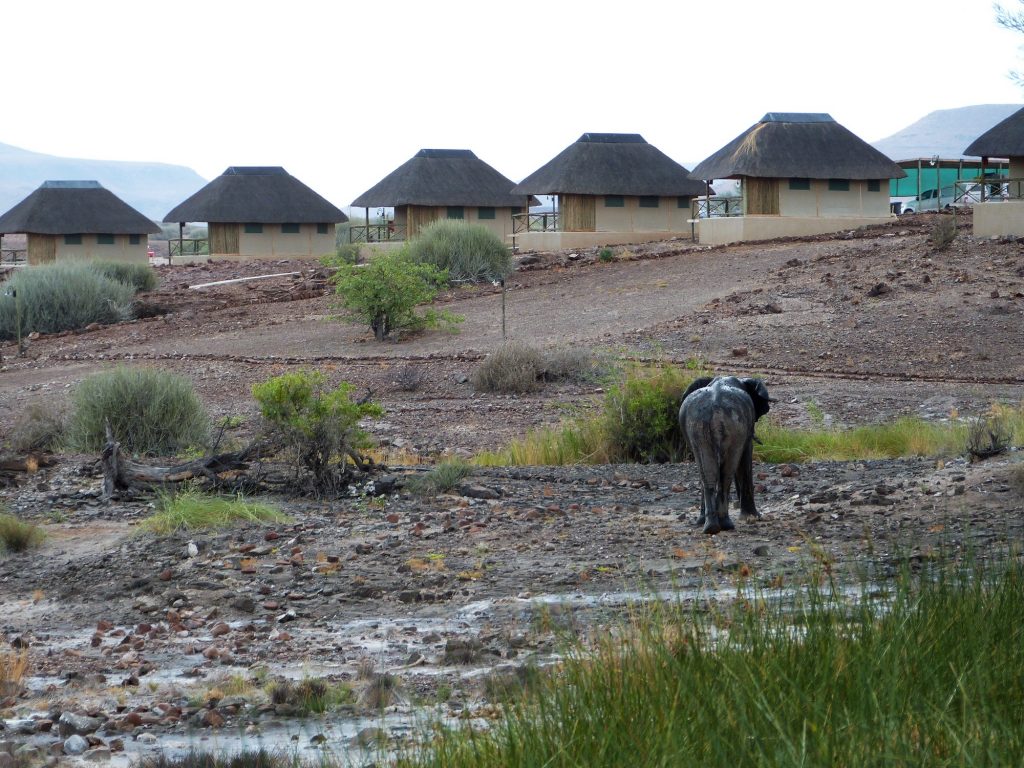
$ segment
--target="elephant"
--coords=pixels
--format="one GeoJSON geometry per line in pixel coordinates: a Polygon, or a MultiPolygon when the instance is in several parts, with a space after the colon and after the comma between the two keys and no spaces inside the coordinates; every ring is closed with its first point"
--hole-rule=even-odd
{"type": "Polygon", "coordinates": [[[760,519],[753,495],[752,456],[755,422],[767,413],[773,400],[763,381],[756,378],[729,377],[702,377],[695,380],[685,391],[679,413],[679,421],[682,435],[694,455],[702,483],[701,514],[697,521],[705,534],[716,534],[723,530],[733,530],[735,526],[728,513],[730,487],[735,482],[740,503],[741,519],[760,519]]]}

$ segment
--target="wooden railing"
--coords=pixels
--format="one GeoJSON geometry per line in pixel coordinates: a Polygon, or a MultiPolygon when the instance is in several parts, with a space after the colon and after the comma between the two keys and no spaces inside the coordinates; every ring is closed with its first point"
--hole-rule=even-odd
{"type": "Polygon", "coordinates": [[[717,196],[705,197],[694,197],[691,201],[691,219],[743,216],[743,196],[717,196]]]}
{"type": "Polygon", "coordinates": [[[171,263],[175,257],[184,257],[209,256],[209,238],[183,238],[181,239],[172,239],[168,241],[168,263],[171,263]]]}
{"type": "Polygon", "coordinates": [[[0,263],[15,264],[24,264],[27,260],[27,249],[0,249],[0,263]]]}
{"type": "Polygon", "coordinates": [[[542,213],[527,213],[513,214],[513,234],[528,232],[550,232],[559,231],[559,214],[556,212],[544,212],[542,213]]]}
{"type": "Polygon", "coordinates": [[[349,243],[364,243],[398,241],[405,241],[407,233],[407,226],[392,222],[364,225],[350,225],[349,230],[349,243]]]}

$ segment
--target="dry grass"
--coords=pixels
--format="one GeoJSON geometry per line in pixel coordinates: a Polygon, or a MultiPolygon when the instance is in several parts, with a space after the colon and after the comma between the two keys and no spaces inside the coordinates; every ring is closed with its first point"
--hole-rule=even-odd
{"type": "Polygon", "coordinates": [[[29,654],[28,649],[19,650],[12,650],[0,649],[0,699],[17,695],[22,689],[29,667],[29,654]]]}
{"type": "Polygon", "coordinates": [[[12,514],[0,512],[0,550],[16,553],[24,552],[31,548],[40,545],[45,538],[45,532],[38,526],[24,521],[12,514]]]}

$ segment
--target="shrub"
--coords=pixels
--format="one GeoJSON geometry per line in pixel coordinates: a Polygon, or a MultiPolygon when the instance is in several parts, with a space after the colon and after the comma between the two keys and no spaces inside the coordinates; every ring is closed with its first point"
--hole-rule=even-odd
{"type": "Polygon", "coordinates": [[[273,683],[269,689],[270,703],[295,707],[301,715],[320,714],[352,701],[353,695],[352,689],[343,683],[334,684],[325,679],[306,677],[297,683],[286,679],[273,683]]]}
{"type": "Polygon", "coordinates": [[[45,537],[43,530],[35,525],[24,521],[12,514],[0,512],[0,548],[9,552],[23,552],[42,543],[45,537]]]}
{"type": "Polygon", "coordinates": [[[566,347],[553,350],[549,350],[544,353],[544,365],[543,378],[547,381],[570,381],[576,383],[589,383],[602,379],[610,373],[611,367],[607,360],[596,354],[591,350],[580,347],[566,347]]]}
{"type": "Polygon", "coordinates": [[[335,253],[331,260],[347,264],[353,265],[358,263],[360,258],[360,248],[359,244],[353,243],[344,243],[338,245],[335,253]]]}
{"type": "Polygon", "coordinates": [[[414,364],[409,363],[404,365],[396,371],[394,380],[396,385],[402,390],[408,392],[418,391],[422,387],[426,380],[426,375],[422,368],[414,364]]]}
{"type": "Polygon", "coordinates": [[[186,490],[173,495],[160,495],[158,502],[158,512],[142,522],[141,527],[153,533],[164,535],[183,530],[215,529],[229,527],[237,523],[286,522],[290,519],[272,506],[248,501],[240,496],[229,497],[204,494],[193,490],[186,490]]]}
{"type": "Polygon", "coordinates": [[[447,272],[449,282],[482,282],[502,279],[512,271],[512,252],[502,241],[500,237],[482,225],[452,220],[438,220],[421,229],[419,235],[409,242],[410,254],[414,260],[429,264],[447,272]]]}
{"type": "Polygon", "coordinates": [[[69,426],[69,444],[81,451],[97,451],[106,443],[105,425],[109,423],[114,439],[120,442],[124,450],[134,454],[167,455],[189,447],[206,445],[209,432],[208,417],[189,380],[176,374],[151,368],[120,367],[88,377],[79,384],[72,394],[72,413],[69,426]]]}
{"type": "Polygon", "coordinates": [[[427,327],[452,326],[463,319],[449,313],[430,310],[418,315],[416,308],[433,300],[447,281],[447,273],[429,264],[414,262],[404,249],[383,254],[360,266],[345,263],[335,258],[324,259],[324,263],[337,269],[331,278],[348,318],[354,322],[365,323],[373,330],[379,342],[396,330],[417,330],[427,327]]]}
{"type": "Polygon", "coordinates": [[[472,473],[472,467],[464,461],[457,459],[439,463],[426,473],[416,477],[407,482],[406,487],[410,492],[420,495],[426,495],[444,493],[454,490],[462,481],[472,473]]]}
{"type": "Polygon", "coordinates": [[[1019,464],[1012,468],[1009,474],[1009,484],[1012,490],[1019,496],[1024,497],[1024,464],[1019,464]]]}
{"type": "Polygon", "coordinates": [[[602,418],[608,441],[608,451],[615,461],[665,462],[682,460],[684,453],[684,442],[678,422],[678,414],[683,394],[695,376],[695,372],[666,367],[650,371],[635,371],[609,390],[604,405],[602,418]]]}
{"type": "Polygon", "coordinates": [[[352,401],[353,384],[344,382],[329,390],[325,375],[319,372],[304,370],[284,374],[255,385],[252,391],[264,420],[268,437],[290,458],[298,482],[301,472],[308,472],[316,489],[330,489],[348,474],[347,458],[370,443],[368,436],[358,425],[362,418],[383,416],[383,411],[377,403],[352,401]]]}
{"type": "Polygon", "coordinates": [[[21,335],[26,335],[31,332],[50,333],[83,328],[93,323],[115,323],[130,317],[134,291],[129,286],[105,276],[88,264],[76,261],[31,267],[17,271],[4,287],[16,290],[17,297],[6,295],[6,290],[0,290],[0,339],[16,339],[19,312],[21,335]]]}
{"type": "Polygon", "coordinates": [[[25,648],[21,650],[9,649],[0,649],[0,701],[9,697],[18,695],[23,689],[29,666],[29,650],[25,648]]]}
{"type": "Polygon", "coordinates": [[[599,261],[606,263],[614,261],[614,252],[609,248],[602,248],[599,253],[599,261]]]}
{"type": "Polygon", "coordinates": [[[98,272],[108,278],[132,287],[135,292],[152,291],[158,286],[158,274],[147,264],[107,261],[90,262],[90,266],[98,272]]]}
{"type": "Polygon", "coordinates": [[[246,749],[234,753],[221,749],[214,751],[202,751],[195,749],[173,754],[165,752],[140,756],[134,768],[297,768],[297,759],[293,754],[282,751],[271,751],[262,749],[246,749]]]}
{"type": "Polygon", "coordinates": [[[505,343],[486,358],[473,373],[472,383],[476,391],[508,393],[527,393],[536,391],[540,386],[540,379],[545,367],[544,355],[540,350],[520,342],[512,341],[505,343]]]}
{"type": "Polygon", "coordinates": [[[35,452],[54,452],[59,450],[67,431],[67,417],[66,410],[63,406],[36,401],[29,404],[15,422],[11,431],[10,442],[12,449],[20,453],[35,452]]]}
{"type": "Polygon", "coordinates": [[[1013,433],[1007,417],[1002,411],[995,410],[984,416],[974,419],[969,423],[966,441],[966,451],[973,460],[980,460],[1004,453],[1012,441],[1013,433]]]}
{"type": "Polygon", "coordinates": [[[955,239],[957,235],[955,220],[951,215],[941,215],[934,223],[931,229],[930,238],[933,248],[937,250],[944,250],[950,246],[955,239]]]}

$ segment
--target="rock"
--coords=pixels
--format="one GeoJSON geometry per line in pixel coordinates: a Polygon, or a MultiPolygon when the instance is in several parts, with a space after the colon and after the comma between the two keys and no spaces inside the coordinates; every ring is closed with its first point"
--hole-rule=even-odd
{"type": "Polygon", "coordinates": [[[748,349],[745,345],[740,347],[736,347],[732,349],[731,353],[733,357],[744,357],[748,355],[748,349]]]}
{"type": "Polygon", "coordinates": [[[225,622],[221,622],[214,625],[211,629],[211,633],[213,637],[217,637],[222,636],[228,634],[231,630],[229,625],[225,622]]]}
{"type": "Polygon", "coordinates": [[[109,747],[101,746],[87,750],[82,756],[84,760],[91,762],[109,762],[111,758],[111,751],[109,747]]]}
{"type": "Polygon", "coordinates": [[[286,612],[276,617],[277,623],[285,623],[293,621],[297,618],[297,614],[294,609],[288,609],[286,612]]]}
{"type": "Polygon", "coordinates": [[[766,556],[770,554],[770,548],[767,544],[763,544],[754,547],[752,551],[755,556],[762,557],[766,556]]]}
{"type": "Polygon", "coordinates": [[[800,473],[798,469],[788,463],[780,468],[780,475],[787,478],[798,477],[800,473]]]}
{"type": "Polygon", "coordinates": [[[95,718],[70,712],[63,712],[58,720],[58,729],[61,735],[66,737],[73,734],[82,735],[92,733],[99,729],[103,722],[100,718],[95,718]]]}
{"type": "Polygon", "coordinates": [[[473,484],[465,484],[459,487],[460,494],[469,498],[488,500],[498,499],[500,494],[493,489],[485,486],[473,484]]]}
{"type": "Polygon", "coordinates": [[[256,609],[256,603],[253,598],[246,596],[240,596],[235,598],[230,602],[230,606],[236,610],[243,613],[253,613],[256,609]]]}
{"type": "Polygon", "coordinates": [[[881,296],[892,292],[892,288],[885,282],[879,282],[867,291],[867,296],[872,297],[881,296]]]}
{"type": "Polygon", "coordinates": [[[73,734],[64,741],[63,748],[63,752],[68,755],[83,755],[89,747],[88,741],[82,736],[77,734],[73,734]]]}
{"type": "Polygon", "coordinates": [[[541,260],[539,256],[535,254],[526,254],[519,257],[517,261],[518,265],[525,266],[539,263],[541,260]]]}
{"type": "Polygon", "coordinates": [[[6,751],[0,751],[0,768],[15,768],[16,763],[14,757],[6,751]]]}
{"type": "Polygon", "coordinates": [[[193,724],[200,727],[219,728],[223,726],[225,722],[225,718],[215,710],[205,709],[195,714],[192,720],[193,724]]]}

